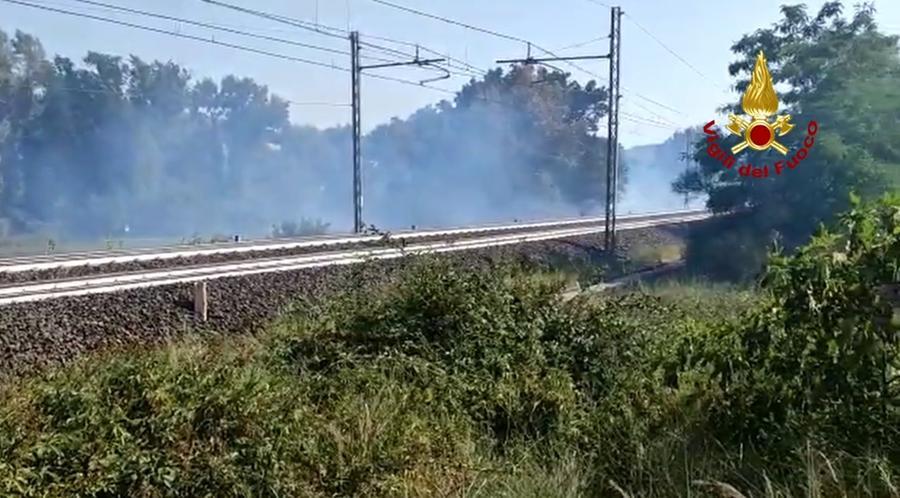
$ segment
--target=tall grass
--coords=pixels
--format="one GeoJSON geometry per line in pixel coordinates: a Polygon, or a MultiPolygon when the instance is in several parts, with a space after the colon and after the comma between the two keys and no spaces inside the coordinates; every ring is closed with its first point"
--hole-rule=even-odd
{"type": "MultiPolygon", "coordinates": [[[[783,362],[750,363],[762,344],[746,342],[756,312],[770,313],[766,293],[694,284],[658,285],[627,294],[560,299],[565,279],[504,267],[469,272],[447,262],[425,258],[382,292],[353,292],[322,302],[302,302],[267,333],[251,338],[189,339],[149,353],[125,351],[5,384],[0,396],[0,496],[450,496],[454,497],[897,496],[897,431],[885,429],[876,437],[850,444],[825,420],[892,427],[893,414],[863,414],[837,400],[805,412],[791,409],[781,419],[774,418],[772,379],[789,379],[783,362]],[[724,430],[751,419],[740,433],[724,430]]],[[[844,427],[862,438],[873,432],[844,427]]],[[[809,366],[803,375],[815,375],[819,366],[809,366]]]]}

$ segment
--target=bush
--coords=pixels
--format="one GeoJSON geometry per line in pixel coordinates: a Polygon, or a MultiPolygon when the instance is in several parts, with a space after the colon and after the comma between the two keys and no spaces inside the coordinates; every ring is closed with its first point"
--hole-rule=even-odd
{"type": "Polygon", "coordinates": [[[439,387],[449,401],[487,429],[498,444],[525,438],[553,438],[563,435],[579,415],[577,383],[598,385],[612,383],[612,376],[604,376],[602,364],[573,374],[574,360],[584,363],[582,356],[600,352],[604,346],[619,348],[632,347],[628,342],[613,346],[601,323],[591,323],[590,313],[571,313],[558,297],[563,282],[558,279],[530,279],[508,267],[489,272],[462,272],[448,264],[430,261],[415,268],[410,276],[378,296],[365,294],[351,295],[310,312],[289,326],[288,339],[283,348],[285,360],[294,364],[300,371],[332,372],[337,365],[381,358],[416,358],[429,367],[410,376],[409,382],[426,382],[439,387]],[[586,344],[579,344],[574,338],[587,331],[586,344]]]}
{"type": "MultiPolygon", "coordinates": [[[[657,380],[655,359],[669,336],[692,324],[686,312],[649,295],[635,295],[578,299],[565,303],[559,298],[565,279],[529,274],[505,265],[486,272],[462,271],[446,262],[427,260],[413,268],[399,283],[379,294],[353,293],[320,306],[311,305],[282,324],[272,347],[275,360],[302,375],[331,379],[364,365],[388,361],[403,365],[402,382],[422,390],[429,407],[439,413],[463,413],[490,445],[492,453],[509,456],[525,446],[537,465],[553,467],[559,455],[576,451],[586,463],[582,477],[606,490],[604,476],[641,467],[648,439],[671,414],[662,399],[666,395],[657,380]]],[[[346,387],[346,383],[328,382],[314,398],[327,399],[346,387]]]]}
{"type": "Polygon", "coordinates": [[[707,368],[716,393],[707,403],[711,416],[716,419],[717,437],[762,447],[775,457],[795,448],[799,442],[812,437],[852,452],[868,451],[892,439],[893,427],[898,422],[895,407],[898,401],[894,380],[898,349],[897,329],[892,319],[894,305],[884,292],[897,283],[900,255],[900,201],[888,197],[880,203],[864,207],[854,200],[854,209],[842,217],[842,230],[834,233],[823,230],[793,256],[773,254],[762,283],[762,302],[743,316],[741,325],[704,331],[704,337],[683,337],[680,351],[683,371],[707,368]]]}
{"type": "Polygon", "coordinates": [[[821,234],[793,256],[773,254],[759,290],[654,286],[643,292],[561,299],[565,278],[502,265],[477,269],[445,259],[417,258],[394,282],[379,291],[351,289],[336,299],[300,303],[268,333],[256,338],[185,342],[157,352],[124,352],[6,385],[0,396],[0,494],[42,496],[676,496],[742,492],[756,496],[895,496],[900,465],[896,384],[897,340],[893,319],[900,262],[900,201],[890,198],[875,206],[857,206],[843,218],[843,232],[821,234]]]}
{"type": "Polygon", "coordinates": [[[691,229],[688,238],[685,253],[687,268],[691,273],[718,280],[734,282],[753,282],[765,268],[766,260],[766,247],[771,241],[774,235],[765,228],[765,223],[761,222],[756,214],[741,213],[718,219],[714,219],[691,229]]]}
{"type": "Polygon", "coordinates": [[[4,496],[283,496],[384,495],[400,480],[440,471],[446,475],[453,466],[467,463],[473,446],[466,421],[453,412],[434,413],[429,405],[418,404],[420,393],[395,377],[394,368],[384,364],[344,370],[332,379],[305,380],[274,369],[240,349],[195,345],[178,347],[144,357],[128,355],[98,365],[86,364],[8,388],[0,414],[0,488],[4,496]],[[344,387],[325,398],[312,399],[309,393],[326,390],[326,385],[344,387]]]}
{"type": "Polygon", "coordinates": [[[290,384],[228,352],[200,347],[182,347],[143,358],[137,355],[118,358],[95,367],[88,364],[25,383],[5,397],[0,433],[0,487],[4,495],[49,496],[147,496],[162,495],[199,496],[213,491],[221,496],[243,494],[241,490],[270,490],[270,494],[293,493],[309,472],[301,465],[282,463],[302,461],[301,434],[309,430],[308,421],[314,418],[301,404],[293,403],[290,384]]]}

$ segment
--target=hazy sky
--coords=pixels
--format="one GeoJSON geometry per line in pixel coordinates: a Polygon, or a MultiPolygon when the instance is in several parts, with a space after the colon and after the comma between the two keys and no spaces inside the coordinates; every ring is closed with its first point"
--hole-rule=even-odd
{"type": "MultiPolygon", "coordinates": [[[[732,59],[729,46],[743,34],[768,25],[780,17],[779,8],[782,0],[757,0],[738,2],[638,0],[620,0],[624,12],[622,50],[623,119],[620,139],[625,146],[664,141],[674,127],[706,122],[728,95],[727,65],[732,59]],[[646,29],[689,64],[683,63],[641,28],[646,29]],[[670,125],[647,124],[647,119],[670,125]]],[[[39,36],[48,51],[79,59],[89,50],[122,55],[134,54],[146,59],[172,60],[190,69],[195,76],[220,77],[227,74],[249,76],[269,86],[272,91],[297,103],[349,103],[349,73],[237,51],[231,49],[0,2],[0,28],[10,32],[19,29],[39,36]]],[[[369,0],[227,0],[232,3],[337,27],[359,29],[367,41],[406,50],[410,49],[370,38],[366,34],[416,42],[485,69],[493,66],[496,58],[525,57],[525,45],[399,11],[369,0]]],[[[533,41],[543,47],[567,55],[608,52],[609,8],[594,0],[392,0],[401,4],[533,41]],[[576,48],[561,49],[596,38],[602,40],[576,48]]],[[[109,3],[248,30],[340,50],[349,50],[349,42],[223,9],[200,0],[100,0],[109,3]]],[[[228,42],[349,67],[348,57],[191,27],[183,24],[118,13],[72,0],[27,0],[47,6],[84,12],[228,42]]],[[[405,117],[417,108],[450,96],[432,90],[363,77],[363,122],[366,130],[393,117],[405,117]]],[[[292,109],[293,121],[325,126],[349,122],[349,108],[324,105],[295,105],[292,109]]],[[[900,33],[900,0],[876,0],[878,22],[890,33],[900,33]]],[[[380,74],[419,81],[435,74],[413,69],[386,69],[380,74]]],[[[580,66],[606,80],[607,68],[605,61],[578,62],[580,66]]],[[[465,79],[456,77],[434,84],[455,91],[465,79]]],[[[561,63],[579,79],[585,81],[593,77],[561,63]]],[[[814,12],[824,2],[819,0],[806,2],[814,12]]]]}

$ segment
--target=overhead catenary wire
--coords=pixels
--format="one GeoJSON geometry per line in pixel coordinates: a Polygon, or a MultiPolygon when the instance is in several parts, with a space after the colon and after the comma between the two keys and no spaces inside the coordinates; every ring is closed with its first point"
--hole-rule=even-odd
{"type": "Polygon", "coordinates": [[[640,93],[633,91],[627,87],[621,86],[625,93],[630,93],[635,95],[635,96],[655,105],[672,112],[680,115],[684,115],[684,112],[670,106],[662,103],[656,100],[650,98],[640,93]]]}
{"type": "MultiPolygon", "coordinates": [[[[378,74],[368,74],[367,76],[371,78],[413,86],[421,87],[441,93],[451,95],[457,95],[455,91],[428,85],[422,85],[414,81],[378,74]]],[[[622,118],[627,120],[633,123],[653,126],[658,128],[676,130],[680,129],[676,125],[653,120],[634,114],[621,111],[622,118]]],[[[316,106],[339,107],[348,107],[352,104],[337,102],[326,102],[296,101],[277,97],[282,101],[292,106],[316,106]]],[[[54,87],[68,92],[89,94],[122,95],[112,89],[97,89],[62,87],[54,87]]],[[[476,95],[476,99],[500,105],[507,105],[508,103],[476,95]]]]}
{"type": "Polygon", "coordinates": [[[442,56],[446,58],[450,61],[455,62],[471,70],[485,75],[487,71],[471,64],[466,61],[452,57],[430,48],[421,44],[373,34],[366,32],[361,32],[361,35],[367,38],[402,45],[413,48],[419,48],[434,55],[442,56]]]}
{"type": "MultiPolygon", "coordinates": [[[[432,68],[439,68],[454,75],[466,77],[482,76],[482,74],[458,65],[445,61],[443,65],[433,65],[432,68]]],[[[413,54],[371,43],[360,41],[360,45],[369,48],[382,51],[393,56],[403,57],[409,59],[418,58],[418,54],[413,54]]],[[[439,55],[437,52],[429,51],[439,55]]]]}
{"type": "MultiPolygon", "coordinates": [[[[710,78],[698,69],[651,32],[650,30],[646,28],[636,19],[627,12],[623,11],[623,15],[658,44],[673,56],[704,79],[711,82],[710,78]]],[[[610,4],[597,0],[586,0],[589,2],[601,6],[609,8],[610,4]]]]}
{"type": "Polygon", "coordinates": [[[352,105],[350,103],[330,102],[301,102],[289,100],[285,100],[288,104],[293,106],[308,107],[349,107],[352,105]]]}
{"type": "Polygon", "coordinates": [[[711,83],[715,84],[709,77],[684,58],[646,28],[632,16],[625,12],[625,17],[669,53],[684,65],[689,68],[701,77],[711,83]]]}
{"type": "MultiPolygon", "coordinates": [[[[178,32],[100,16],[86,13],[31,3],[23,0],[0,0],[0,2],[4,2],[56,13],[104,22],[134,29],[142,30],[189,40],[201,42],[279,59],[316,66],[349,73],[351,69],[333,64],[245,46],[178,32]]],[[[373,74],[369,76],[375,78],[428,89],[444,93],[456,93],[448,90],[409,80],[373,74]]],[[[314,103],[295,103],[295,105],[311,105],[314,103]]]]}
{"type": "Polygon", "coordinates": [[[621,115],[629,117],[633,119],[638,119],[647,122],[669,127],[678,127],[672,123],[661,121],[655,119],[642,116],[632,113],[625,111],[620,111],[621,115]]]}
{"type": "MultiPolygon", "coordinates": [[[[417,47],[426,52],[443,57],[445,61],[442,67],[458,70],[451,73],[463,76],[483,76],[486,72],[475,69],[470,69],[468,65],[462,65],[453,63],[450,58],[434,50],[417,47]]],[[[381,45],[363,41],[360,41],[360,45],[369,48],[380,51],[393,56],[397,56],[407,58],[415,58],[418,54],[413,54],[381,45]]]]}
{"type": "MultiPolygon", "coordinates": [[[[100,16],[96,15],[27,2],[22,0],[0,0],[2,2],[71,16],[84,18],[175,37],[225,47],[289,61],[312,65],[342,72],[349,72],[349,69],[329,63],[269,51],[178,32],[100,16]]],[[[457,95],[456,91],[425,84],[410,80],[378,74],[368,74],[373,78],[427,89],[449,95],[457,95]]],[[[301,102],[281,99],[292,105],[303,106],[350,106],[346,103],[324,102],[301,102]]],[[[649,124],[666,127],[666,123],[624,113],[629,118],[642,120],[649,124]]],[[[500,104],[506,103],[479,96],[475,96],[479,100],[500,104]]],[[[83,89],[78,89],[82,91],[100,93],[112,93],[111,91],[83,89]]]]}
{"type": "MultiPolygon", "coordinates": [[[[526,44],[552,57],[559,57],[556,53],[540,46],[529,40],[490,29],[455,20],[444,16],[433,14],[385,0],[370,0],[376,3],[412,14],[453,25],[499,38],[526,44]]],[[[598,79],[603,79],[599,75],[580,66],[570,61],[562,61],[566,64],[586,74],[598,79]]]]}
{"type": "Polygon", "coordinates": [[[76,2],[143,16],[178,22],[214,30],[280,43],[341,55],[350,56],[349,51],[336,49],[305,43],[283,38],[253,33],[243,30],[190,19],[163,14],[92,0],[71,0],[76,2]]]}
{"type": "Polygon", "coordinates": [[[653,116],[660,121],[671,124],[675,127],[675,123],[665,116],[634,100],[629,100],[630,104],[638,107],[647,112],[653,116]]]}
{"type": "Polygon", "coordinates": [[[649,123],[635,119],[624,116],[620,117],[623,121],[627,121],[634,124],[644,126],[649,126],[669,131],[678,131],[672,127],[649,123]]]}
{"type": "Polygon", "coordinates": [[[266,56],[345,72],[349,72],[349,69],[329,63],[278,53],[256,48],[178,32],[101,16],[43,5],[36,4],[20,0],[0,0],[4,2],[41,10],[94,20],[150,32],[216,45],[266,56]]]}
{"type": "Polygon", "coordinates": [[[606,36],[598,37],[594,38],[584,41],[569,45],[556,49],[556,50],[560,52],[589,45],[590,44],[608,40],[608,35],[606,36]]]}
{"type": "MultiPolygon", "coordinates": [[[[377,74],[367,74],[368,77],[388,81],[425,88],[446,94],[456,94],[456,92],[451,90],[421,84],[417,82],[409,80],[377,74]]],[[[53,87],[68,92],[89,94],[120,95],[120,93],[111,88],[105,89],[75,88],[60,86],[53,87]]],[[[299,106],[319,106],[350,107],[351,103],[329,102],[295,101],[278,97],[282,101],[290,105],[299,106]]],[[[18,1],[16,0],[0,0],[1,1],[18,1]]],[[[497,103],[501,103],[498,101],[491,101],[497,103]]]]}
{"type": "MultiPolygon", "coordinates": [[[[316,22],[314,23],[264,11],[245,7],[217,0],[200,0],[206,3],[237,11],[246,14],[270,20],[291,26],[329,36],[344,39],[348,38],[350,34],[349,30],[326,25],[316,22]]],[[[381,36],[370,35],[365,33],[360,34],[370,38],[411,46],[419,46],[422,50],[445,57],[444,55],[432,49],[414,43],[381,36]]],[[[485,72],[465,62],[447,57],[450,60],[455,60],[470,69],[480,71],[483,75],[485,72]]],[[[385,50],[391,50],[384,47],[379,47],[385,50]]],[[[345,55],[351,55],[347,52],[345,55]]]]}
{"type": "MultiPolygon", "coordinates": [[[[623,11],[623,15],[636,26],[680,62],[689,68],[703,79],[725,93],[730,93],[726,89],[715,82],[683,57],[644,26],[633,16],[628,13],[623,11]]],[[[632,92],[626,88],[622,87],[627,91],[632,93],[636,96],[645,100],[653,104],[679,114],[684,114],[683,112],[644,96],[636,92],[632,92]]],[[[588,2],[609,8],[610,4],[597,0],[587,0],[588,2]]]]}
{"type": "Polygon", "coordinates": [[[530,43],[529,41],[515,36],[502,33],[494,30],[483,28],[466,23],[454,20],[446,17],[428,13],[420,10],[405,6],[385,0],[372,0],[373,2],[410,13],[416,15],[429,18],[435,20],[454,25],[500,38],[523,43],[530,43]]]}
{"type": "MultiPolygon", "coordinates": [[[[535,44],[529,40],[490,29],[484,28],[452,19],[405,6],[386,0],[372,0],[373,2],[410,13],[461,27],[500,38],[523,43],[554,57],[559,57],[555,53],[535,44]]],[[[684,114],[684,113],[670,106],[661,103],[656,100],[625,88],[626,91],[646,101],[675,113],[684,114]]],[[[668,122],[650,120],[646,123],[676,130],[678,126],[645,107],[643,108],[668,122]]],[[[599,75],[584,69],[568,61],[562,61],[601,80],[599,75]]],[[[607,37],[598,37],[576,45],[584,45],[609,38],[607,37]]],[[[549,66],[553,69],[559,71],[557,67],[549,66]]],[[[594,2],[607,6],[601,2],[594,2]]],[[[625,16],[629,14],[622,12],[625,16]]]]}
{"type": "MultiPolygon", "coordinates": [[[[633,16],[626,12],[622,12],[625,17],[666,51],[680,62],[709,83],[719,89],[724,91],[720,85],[696,67],[648,29],[633,16]]],[[[609,7],[609,4],[596,0],[586,0],[592,3],[606,7],[609,7]]]]}
{"type": "MultiPolygon", "coordinates": [[[[650,103],[672,112],[683,115],[683,112],[668,105],[663,104],[640,93],[631,90],[623,85],[622,87],[623,93],[630,93],[637,97],[650,103]]],[[[586,0],[591,3],[608,8],[612,8],[610,4],[597,0],[586,0]]],[[[625,11],[622,11],[623,16],[634,22],[640,28],[646,31],[642,26],[638,25],[637,21],[625,11]]],[[[606,37],[581,42],[586,45],[595,41],[606,39],[606,37]]],[[[575,48],[575,46],[571,46],[564,49],[575,48]]],[[[661,41],[657,40],[659,43],[663,43],[661,41]]]]}
{"type": "Polygon", "coordinates": [[[316,23],[306,21],[302,21],[285,16],[274,14],[229,3],[216,0],[201,0],[203,2],[229,9],[273,21],[336,38],[344,39],[348,36],[349,32],[338,28],[332,28],[316,23]],[[327,29],[324,32],[322,28],[327,29]]]}
{"type": "Polygon", "coordinates": [[[627,113],[621,112],[620,118],[624,120],[630,121],[634,123],[658,128],[673,131],[677,131],[680,129],[679,127],[663,123],[627,113]]]}
{"type": "MultiPolygon", "coordinates": [[[[85,18],[152,32],[169,35],[170,36],[223,46],[268,56],[325,67],[336,70],[345,71],[351,71],[331,64],[310,60],[243,46],[204,38],[173,31],[156,28],[94,15],[39,5],[19,0],[0,0],[9,3],[37,9],[85,18]]],[[[380,75],[368,75],[375,78],[428,89],[451,95],[458,95],[457,92],[427,85],[422,82],[418,83],[403,79],[380,75]]],[[[669,128],[663,124],[657,123],[635,115],[634,120],[646,121],[652,126],[669,128]]],[[[632,116],[622,116],[627,120],[632,116]]],[[[310,104],[324,104],[322,103],[306,103],[310,104]]]]}
{"type": "MultiPolygon", "coordinates": [[[[53,88],[57,90],[62,90],[66,92],[103,95],[123,96],[125,95],[111,88],[101,89],[79,88],[75,88],[63,86],[54,86],[53,88]]],[[[304,107],[314,107],[318,106],[331,107],[348,107],[352,104],[337,102],[328,102],[298,101],[287,99],[277,96],[279,100],[291,106],[304,107]]]]}

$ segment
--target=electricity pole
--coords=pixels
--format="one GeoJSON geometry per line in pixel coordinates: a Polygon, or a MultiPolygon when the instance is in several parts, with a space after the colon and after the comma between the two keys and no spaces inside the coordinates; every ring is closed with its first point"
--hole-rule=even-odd
{"type": "MultiPolygon", "coordinates": [[[[689,174],[692,161],[691,147],[692,145],[692,134],[689,128],[685,133],[685,151],[683,155],[685,163],[685,177],[689,174]]],[[[687,208],[689,203],[689,193],[686,191],[684,195],[684,208],[687,208]]]]}
{"type": "Polygon", "coordinates": [[[622,11],[620,7],[613,6],[611,10],[610,45],[609,53],[604,55],[591,55],[581,56],[537,58],[531,57],[531,47],[529,43],[527,57],[523,59],[510,59],[496,60],[497,64],[514,63],[531,64],[564,61],[610,59],[608,88],[609,100],[607,138],[606,181],[605,236],[604,245],[607,252],[614,250],[615,246],[617,184],[618,180],[618,144],[619,102],[621,97],[619,92],[621,29],[621,21],[622,11]]]}
{"type": "Polygon", "coordinates": [[[622,12],[620,7],[614,6],[611,10],[610,24],[609,75],[609,101],[607,139],[607,168],[605,234],[605,249],[609,254],[616,249],[616,216],[618,181],[618,155],[619,151],[618,140],[619,109],[620,97],[619,89],[620,71],[621,23],[622,12]]]}
{"type": "MultiPolygon", "coordinates": [[[[445,58],[431,59],[420,59],[418,48],[414,59],[410,61],[406,61],[363,66],[360,62],[360,46],[359,35],[358,31],[352,31],[350,35],[351,49],[351,58],[352,86],[351,90],[353,159],[353,195],[354,217],[354,233],[360,233],[364,231],[363,210],[363,196],[361,162],[361,92],[360,88],[362,71],[366,69],[374,69],[404,66],[429,66],[434,63],[445,62],[445,58]]],[[[442,68],[437,67],[446,73],[443,77],[420,81],[420,85],[429,82],[450,78],[449,72],[442,68]]]]}
{"type": "Polygon", "coordinates": [[[358,32],[354,31],[350,33],[351,47],[351,55],[352,87],[351,91],[352,135],[353,185],[354,234],[363,232],[362,210],[363,206],[361,168],[361,125],[360,92],[359,37],[358,32]]]}

